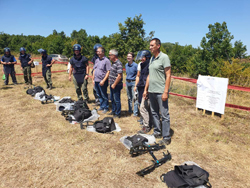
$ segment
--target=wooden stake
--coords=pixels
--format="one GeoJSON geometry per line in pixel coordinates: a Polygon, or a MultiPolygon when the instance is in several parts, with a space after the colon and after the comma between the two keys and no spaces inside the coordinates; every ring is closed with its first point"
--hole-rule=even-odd
{"type": "Polygon", "coordinates": [[[224,120],[224,116],[225,115],[221,114],[221,120],[224,120]]]}
{"type": "Polygon", "coordinates": [[[212,117],[214,117],[214,112],[212,112],[212,117]]]}
{"type": "Polygon", "coordinates": [[[205,115],[206,110],[204,108],[203,111],[203,115],[205,115]]]}

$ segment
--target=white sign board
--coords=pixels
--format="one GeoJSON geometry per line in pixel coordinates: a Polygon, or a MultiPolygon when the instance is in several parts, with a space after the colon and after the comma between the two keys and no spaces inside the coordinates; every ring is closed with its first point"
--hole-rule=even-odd
{"type": "Polygon", "coordinates": [[[35,61],[33,62],[35,66],[38,66],[39,64],[39,62],[37,61],[35,61]]]}
{"type": "Polygon", "coordinates": [[[199,108],[214,112],[221,113],[219,114],[224,114],[226,100],[228,83],[228,78],[222,78],[206,76],[199,75],[197,82],[197,94],[196,107],[199,108]]]}

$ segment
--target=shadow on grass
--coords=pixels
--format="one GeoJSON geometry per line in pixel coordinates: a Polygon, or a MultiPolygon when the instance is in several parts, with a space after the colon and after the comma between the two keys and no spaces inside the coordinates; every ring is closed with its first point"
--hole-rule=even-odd
{"type": "Polygon", "coordinates": [[[0,89],[5,90],[11,89],[14,88],[9,86],[5,86],[0,89]]]}

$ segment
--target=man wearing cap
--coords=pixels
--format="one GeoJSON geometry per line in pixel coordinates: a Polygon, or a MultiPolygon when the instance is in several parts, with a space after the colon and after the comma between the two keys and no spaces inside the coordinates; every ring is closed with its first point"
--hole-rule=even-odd
{"type": "Polygon", "coordinates": [[[150,43],[150,49],[153,55],[150,60],[149,69],[149,74],[147,78],[146,84],[143,95],[143,97],[146,99],[148,96],[150,101],[150,106],[154,128],[154,133],[153,135],[157,138],[163,137],[163,140],[160,141],[161,144],[165,144],[167,145],[171,143],[170,126],[170,118],[168,106],[168,101],[169,91],[171,79],[171,66],[170,61],[168,55],[161,52],[160,49],[161,45],[161,41],[157,38],[153,38],[150,43]],[[162,126],[161,130],[160,123],[160,114],[161,112],[162,126]]]}
{"type": "Polygon", "coordinates": [[[24,79],[26,85],[32,85],[31,69],[31,65],[33,61],[31,58],[32,57],[28,54],[26,54],[26,49],[23,47],[21,47],[20,50],[20,54],[19,59],[21,63],[21,70],[23,71],[24,79]]]}

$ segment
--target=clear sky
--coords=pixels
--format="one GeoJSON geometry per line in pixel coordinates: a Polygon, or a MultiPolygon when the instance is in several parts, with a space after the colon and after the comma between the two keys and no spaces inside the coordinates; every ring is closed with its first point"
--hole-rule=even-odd
{"type": "Polygon", "coordinates": [[[0,32],[11,34],[37,35],[48,36],[55,29],[59,32],[64,31],[68,37],[73,30],[85,29],[89,35],[107,36],[118,31],[118,23],[124,23],[127,17],[133,17],[142,14],[143,19],[146,24],[144,27],[147,34],[151,31],[155,31],[155,37],[160,38],[162,42],[178,42],[182,45],[190,44],[194,47],[199,46],[202,38],[208,31],[208,25],[217,22],[221,23],[225,21],[231,34],[234,35],[234,40],[241,40],[248,49],[248,54],[250,54],[250,0],[158,0],[152,1],[146,0],[142,1],[136,0],[117,1],[111,0],[97,0],[93,1],[87,0],[0,0],[0,32]]]}

